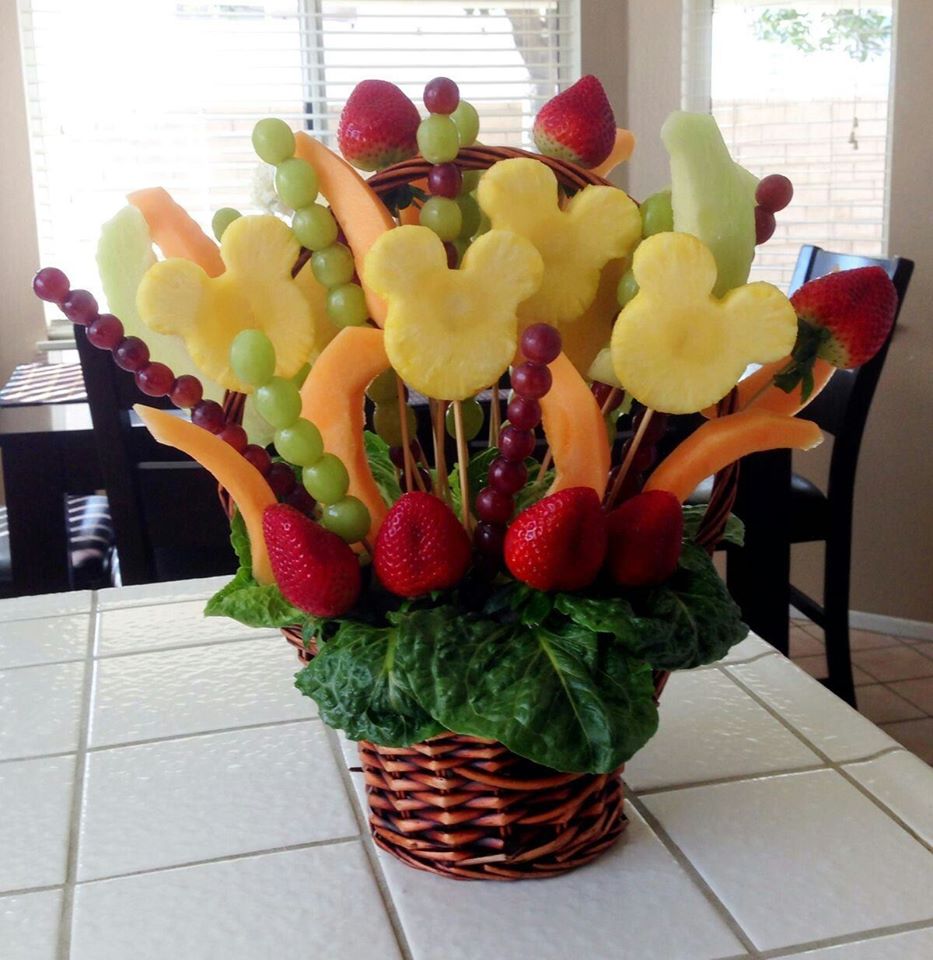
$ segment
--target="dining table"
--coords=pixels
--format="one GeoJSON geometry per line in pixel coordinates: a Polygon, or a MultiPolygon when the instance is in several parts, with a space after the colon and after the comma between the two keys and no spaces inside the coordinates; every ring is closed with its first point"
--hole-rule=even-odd
{"type": "Polygon", "coordinates": [[[365,785],[354,745],[321,722],[314,704],[295,689],[296,654],[279,633],[203,616],[205,602],[225,581],[217,578],[15,598],[0,602],[0,956],[5,960],[301,960],[555,960],[801,958],[808,960],[929,960],[933,955],[933,770],[757,637],[750,635],[717,664],[673,674],[660,699],[659,733],[624,766],[627,827],[618,843],[595,862],[559,877],[505,883],[454,881],[412,869],[374,847],[368,829],[365,785]]]}

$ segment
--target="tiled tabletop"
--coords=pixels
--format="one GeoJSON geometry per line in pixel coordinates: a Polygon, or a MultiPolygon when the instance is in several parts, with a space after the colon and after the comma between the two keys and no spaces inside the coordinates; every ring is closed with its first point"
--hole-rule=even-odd
{"type": "Polygon", "coordinates": [[[204,601],[220,582],[187,582],[0,602],[0,957],[4,960],[223,960],[402,958],[409,960],[548,960],[636,957],[651,960],[803,957],[809,960],[929,960],[933,953],[933,771],[755,637],[745,640],[720,665],[673,676],[662,698],[660,733],[627,767],[629,829],[609,855],[575,873],[538,883],[456,883],[411,870],[372,848],[359,802],[363,791],[352,748],[324,726],[289,681],[296,668],[290,648],[276,634],[200,617],[204,601]]]}

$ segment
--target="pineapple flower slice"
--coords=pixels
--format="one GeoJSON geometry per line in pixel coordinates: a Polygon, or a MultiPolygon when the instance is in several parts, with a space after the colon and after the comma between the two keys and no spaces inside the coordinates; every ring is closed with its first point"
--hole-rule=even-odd
{"type": "Polygon", "coordinates": [[[520,306],[519,316],[522,323],[543,322],[558,324],[576,321],[595,298],[603,267],[611,260],[629,256],[641,238],[641,220],[638,207],[625,192],[614,187],[589,185],[579,192],[561,210],[557,178],[546,164],[531,158],[514,158],[495,163],[481,178],[477,193],[478,201],[495,229],[509,230],[531,241],[542,256],[545,267],[544,278],[538,291],[520,306]]]}
{"type": "Polygon", "coordinates": [[[291,229],[274,215],[240,217],[224,230],[220,253],[227,269],[219,276],[211,279],[196,263],[175,257],[155,264],[144,275],[137,293],[137,306],[141,319],[155,332],[182,337],[194,363],[206,377],[233,391],[251,392],[252,388],[237,379],[228,362],[231,343],[241,330],[253,328],[265,331],[276,350],[276,375],[291,378],[326,341],[322,331],[329,323],[311,273],[297,281],[290,273],[301,248],[291,229]]]}
{"type": "Polygon", "coordinates": [[[718,300],[711,292],[717,280],[717,266],[711,251],[691,234],[666,232],[647,238],[634,253],[633,271],[640,290],[618,315],[611,339],[612,363],[619,380],[635,399],[649,408],[673,414],[692,413],[717,402],[735,385],[750,362],[767,363],[787,355],[793,347],[798,329],[795,311],[783,293],[769,283],[757,282],[737,287],[718,300]]]}
{"type": "Polygon", "coordinates": [[[443,242],[426,227],[410,225],[389,230],[375,242],[366,257],[363,270],[366,283],[388,302],[384,341],[389,360],[402,379],[424,395],[445,400],[465,400],[498,380],[515,355],[518,332],[517,305],[537,290],[544,270],[540,255],[528,240],[504,230],[489,230],[470,246],[459,269],[449,270],[443,242]]]}

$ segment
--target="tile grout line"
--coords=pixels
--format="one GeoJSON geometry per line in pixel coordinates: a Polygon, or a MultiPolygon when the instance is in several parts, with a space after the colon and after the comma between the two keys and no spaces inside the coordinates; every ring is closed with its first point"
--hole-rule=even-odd
{"type": "Polygon", "coordinates": [[[219,639],[206,639],[193,642],[164,645],[149,646],[138,649],[99,653],[95,654],[95,660],[102,661],[107,661],[144,655],[197,649],[201,647],[214,647],[261,640],[281,640],[281,635],[256,628],[255,634],[219,639]]]}
{"type": "Polygon", "coordinates": [[[379,858],[371,839],[370,824],[360,803],[336,731],[325,724],[326,736],[338,766],[340,776],[350,804],[360,829],[360,840],[365,855],[369,863],[372,874],[403,960],[413,960],[413,955],[379,858]]]}
{"type": "MultiPolygon", "coordinates": [[[[0,666],[0,673],[55,666],[70,663],[81,663],[85,661],[84,655],[46,661],[41,661],[33,663],[17,664],[6,666],[0,666]]],[[[2,628],[2,623],[0,623],[0,628],[2,628]]]]}
{"type": "Polygon", "coordinates": [[[628,793],[627,799],[638,812],[654,834],[704,898],[745,949],[749,957],[757,960],[762,956],[749,936],[690,859],[668,833],[660,821],[642,802],[638,794],[628,793]]]}
{"type": "Polygon", "coordinates": [[[53,885],[46,885],[13,889],[0,891],[0,903],[5,898],[34,894],[35,893],[50,892],[64,889],[61,884],[55,884],[53,885]]]}
{"type": "Polygon", "coordinates": [[[825,762],[817,764],[756,772],[737,774],[731,776],[642,788],[636,788],[626,783],[630,790],[640,796],[653,796],[665,793],[675,792],[696,787],[707,787],[775,777],[831,769],[825,762]]]}
{"type": "Polygon", "coordinates": [[[918,930],[933,929],[933,920],[926,919],[918,921],[914,921],[870,929],[818,940],[770,949],[760,953],[761,960],[781,960],[785,957],[797,956],[808,953],[814,950],[867,942],[918,930]]]}
{"type": "Polygon", "coordinates": [[[74,908],[75,882],[77,871],[81,821],[87,760],[87,753],[93,705],[94,676],[96,668],[94,657],[98,640],[99,618],[97,607],[97,591],[91,593],[91,605],[85,661],[84,680],[77,752],[75,758],[72,799],[69,817],[69,835],[57,952],[58,960],[69,960],[70,954],[74,908]]]}

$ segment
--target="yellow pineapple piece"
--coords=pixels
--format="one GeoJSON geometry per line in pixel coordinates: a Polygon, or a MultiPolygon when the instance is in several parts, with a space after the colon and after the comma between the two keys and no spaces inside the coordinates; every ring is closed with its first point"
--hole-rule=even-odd
{"type": "Polygon", "coordinates": [[[609,261],[629,255],[641,239],[641,219],[637,206],[625,192],[609,186],[588,186],[576,194],[562,211],[559,205],[558,182],[547,164],[531,158],[515,158],[497,162],[483,175],[476,194],[494,229],[508,230],[528,239],[540,253],[544,262],[544,278],[537,292],[521,305],[518,315],[523,323],[540,322],[558,324],[576,321],[596,298],[602,269],[609,261]]]}
{"type": "Polygon", "coordinates": [[[321,312],[322,299],[309,295],[309,281],[295,282],[290,273],[301,248],[289,227],[274,216],[241,216],[224,231],[220,252],[227,269],[219,276],[211,279],[197,264],[176,257],[156,264],[145,273],[136,296],[140,318],[155,332],[181,336],[194,362],[206,377],[229,389],[247,392],[252,389],[238,380],[229,365],[230,344],[241,330],[251,328],[264,330],[276,348],[276,375],[291,378],[309,358],[315,345],[316,330],[328,320],[321,312]]]}
{"type": "Polygon", "coordinates": [[[385,346],[389,360],[402,379],[426,396],[448,400],[464,400],[498,380],[515,355],[518,334],[517,305],[537,289],[543,273],[542,259],[530,242],[507,231],[490,230],[470,246],[459,269],[450,271],[442,242],[428,227],[400,226],[382,235],[371,247],[364,264],[365,281],[389,303],[385,324],[385,346]]]}
{"type": "Polygon", "coordinates": [[[795,311],[783,293],[769,283],[757,282],[738,287],[719,300],[711,292],[717,279],[717,266],[711,251],[693,235],[678,233],[659,233],[645,240],[634,253],[633,269],[640,291],[619,313],[611,340],[612,363],[621,384],[641,403],[653,409],[676,414],[695,412],[718,401],[735,385],[750,362],[767,363],[787,355],[794,345],[798,327],[795,311]]]}

